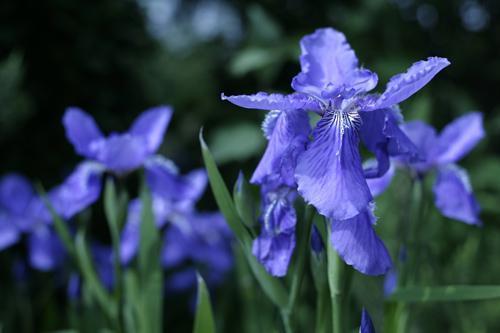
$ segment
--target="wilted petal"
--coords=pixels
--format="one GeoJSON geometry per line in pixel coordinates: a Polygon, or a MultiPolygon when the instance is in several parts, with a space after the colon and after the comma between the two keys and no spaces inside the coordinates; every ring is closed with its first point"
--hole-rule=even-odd
{"type": "Polygon", "coordinates": [[[451,63],[446,58],[434,57],[429,57],[428,59],[416,62],[404,73],[393,76],[390,80],[385,91],[374,104],[366,108],[365,110],[373,110],[387,108],[399,103],[405,100],[422,88],[439,72],[451,63]]]}
{"type": "Polygon", "coordinates": [[[4,175],[0,180],[0,208],[5,210],[12,214],[17,214],[19,215],[26,214],[26,210],[35,195],[31,184],[27,178],[15,173],[4,175]]]}
{"type": "Polygon", "coordinates": [[[358,215],[352,218],[344,220],[331,220],[331,244],[346,263],[352,266],[361,273],[369,275],[381,275],[386,273],[392,266],[392,261],[388,252],[385,246],[375,233],[374,226],[376,219],[371,209],[369,207],[358,215]]]}
{"type": "MultiPolygon", "coordinates": [[[[390,184],[392,180],[395,173],[395,169],[393,164],[391,163],[390,167],[389,168],[385,174],[378,178],[368,178],[367,181],[368,186],[373,197],[376,197],[383,193],[387,188],[390,184]]],[[[372,160],[370,160],[369,164],[371,161],[376,162],[372,160]]]]}
{"type": "Polygon", "coordinates": [[[302,94],[296,94],[284,95],[275,93],[271,94],[261,92],[251,95],[243,95],[227,96],[223,94],[221,96],[222,100],[227,100],[236,105],[244,108],[266,110],[299,110],[297,109],[315,111],[319,112],[321,108],[317,101],[306,95],[302,94]]]}
{"type": "Polygon", "coordinates": [[[292,86],[296,91],[314,95],[318,97],[323,97],[323,92],[332,89],[329,87],[337,87],[345,86],[356,91],[368,91],[372,89],[376,86],[378,79],[376,74],[368,70],[358,68],[358,60],[354,52],[348,43],[343,33],[330,28],[317,29],[313,34],[305,36],[301,41],[301,48],[302,54],[300,59],[302,71],[292,80],[292,86]]]}
{"type": "Polygon", "coordinates": [[[265,202],[264,211],[262,218],[262,226],[260,236],[254,240],[253,245],[252,252],[265,268],[268,273],[274,276],[285,276],[296,244],[295,237],[296,213],[293,204],[293,194],[290,194],[288,189],[284,188],[276,192],[268,193],[263,193],[265,202]]]}
{"type": "Polygon", "coordinates": [[[474,112],[465,115],[457,119],[445,127],[439,136],[437,148],[433,153],[438,164],[442,164],[452,163],[459,160],[471,150],[485,135],[483,127],[483,118],[482,113],[474,112]]]}
{"type": "Polygon", "coordinates": [[[362,314],[361,323],[359,331],[359,333],[375,333],[375,330],[372,322],[368,312],[367,313],[366,309],[363,309],[362,314]]]}
{"type": "Polygon", "coordinates": [[[331,112],[326,114],[318,123],[313,133],[313,140],[308,146],[306,151],[299,156],[295,174],[299,192],[306,201],[316,207],[319,213],[329,218],[343,220],[356,216],[367,207],[372,198],[362,170],[360,156],[358,149],[359,140],[356,127],[357,115],[331,112]]]}
{"type": "Polygon", "coordinates": [[[95,159],[105,165],[110,170],[119,173],[124,173],[135,169],[141,166],[149,155],[149,151],[145,137],[130,135],[132,134],[118,134],[112,135],[107,138],[96,141],[92,144],[92,149],[95,153],[95,159]]]}
{"type": "Polygon", "coordinates": [[[28,240],[29,258],[31,266],[42,271],[49,271],[57,267],[61,263],[65,256],[65,252],[59,237],[47,226],[39,226],[29,234],[28,240]]]}
{"type": "Polygon", "coordinates": [[[13,220],[9,218],[9,216],[0,212],[0,251],[1,251],[16,243],[20,237],[20,232],[16,224],[13,220]]]}
{"type": "Polygon", "coordinates": [[[399,127],[398,110],[385,109],[374,112],[361,112],[362,124],[360,131],[361,138],[367,148],[375,154],[378,163],[372,165],[368,168],[365,168],[365,177],[370,178],[377,178],[383,176],[389,168],[390,163],[389,158],[399,156],[410,162],[414,162],[418,161],[419,155],[419,150],[415,145],[399,127]]]}
{"type": "Polygon", "coordinates": [[[76,168],[67,178],[63,183],[49,192],[48,197],[53,207],[58,214],[65,219],[71,218],[91,205],[99,198],[102,186],[101,181],[102,175],[104,171],[103,167],[97,163],[88,161],[79,164],[76,168]]]}
{"type": "Polygon", "coordinates": [[[185,175],[181,175],[173,162],[161,156],[155,156],[147,160],[145,165],[146,175],[146,179],[150,189],[155,194],[173,202],[189,201],[193,204],[202,196],[207,184],[207,177],[206,172],[202,169],[195,170],[185,175]]]}
{"type": "Polygon", "coordinates": [[[63,124],[65,128],[67,138],[73,145],[77,153],[88,158],[94,158],[94,151],[90,148],[93,142],[102,138],[103,136],[97,125],[92,117],[81,109],[74,107],[69,107],[66,111],[63,117],[63,124]]]}
{"type": "Polygon", "coordinates": [[[149,154],[150,153],[154,153],[162,143],[164,135],[172,115],[172,109],[168,106],[160,106],[145,111],[135,120],[129,132],[131,135],[141,136],[145,138],[149,154]]]}
{"type": "Polygon", "coordinates": [[[305,111],[290,110],[288,111],[271,111],[264,121],[263,128],[269,140],[268,146],[251,179],[251,183],[262,184],[268,176],[282,175],[283,181],[292,187],[294,183],[293,174],[295,167],[297,156],[305,149],[305,145],[310,131],[309,118],[305,111]]]}
{"type": "Polygon", "coordinates": [[[474,196],[466,171],[455,165],[449,165],[444,167],[439,168],[437,178],[433,189],[435,197],[435,204],[444,216],[461,221],[468,224],[481,225],[479,217],[480,208],[474,196]]]}

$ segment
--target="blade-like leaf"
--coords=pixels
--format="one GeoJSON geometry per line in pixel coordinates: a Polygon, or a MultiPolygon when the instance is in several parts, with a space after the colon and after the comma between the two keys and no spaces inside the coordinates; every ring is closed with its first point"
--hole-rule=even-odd
{"type": "Polygon", "coordinates": [[[239,216],[234,203],[214,160],[203,138],[201,130],[199,137],[204,161],[207,171],[212,191],[219,208],[224,216],[226,221],[240,243],[244,254],[251,268],[253,273],[264,291],[271,301],[277,306],[284,309],[287,305],[288,301],[288,295],[282,283],[277,279],[270,276],[252,254],[251,249],[252,240],[248,232],[239,216]]]}
{"type": "Polygon", "coordinates": [[[256,214],[257,210],[257,203],[255,199],[255,192],[251,185],[245,178],[242,172],[240,173],[234,187],[233,192],[234,203],[237,211],[239,215],[247,227],[251,228],[256,226],[257,224],[256,214]]]}
{"type": "Polygon", "coordinates": [[[206,285],[201,275],[197,274],[198,286],[198,291],[196,312],[194,324],[193,333],[215,333],[215,327],[209,293],[207,289],[206,285]]]}
{"type": "Polygon", "coordinates": [[[397,289],[388,299],[390,301],[409,302],[438,302],[461,301],[472,301],[477,300],[500,299],[500,286],[490,285],[481,286],[459,285],[454,286],[424,287],[409,287],[397,289]]]}

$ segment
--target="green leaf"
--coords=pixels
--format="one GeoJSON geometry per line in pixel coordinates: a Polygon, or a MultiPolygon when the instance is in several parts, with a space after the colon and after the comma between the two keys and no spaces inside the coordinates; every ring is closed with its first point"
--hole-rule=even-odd
{"type": "Polygon", "coordinates": [[[207,289],[206,285],[201,275],[197,274],[198,286],[198,291],[196,312],[194,324],[193,333],[216,333],[209,293],[207,289]]]}
{"type": "Polygon", "coordinates": [[[395,301],[411,303],[412,302],[438,302],[461,301],[467,301],[496,299],[500,298],[500,286],[490,285],[481,286],[459,285],[454,286],[424,287],[407,287],[397,289],[388,299],[388,301],[395,301]]]}
{"type": "Polygon", "coordinates": [[[143,180],[140,195],[142,208],[141,215],[139,256],[138,260],[139,268],[140,295],[139,328],[139,332],[147,332],[158,333],[162,331],[162,316],[163,272],[160,263],[160,257],[161,241],[158,229],[155,224],[155,219],[152,204],[152,199],[145,182],[143,180]]]}
{"type": "Polygon", "coordinates": [[[213,158],[203,138],[201,130],[199,137],[204,162],[207,170],[209,180],[215,199],[220,210],[224,216],[227,223],[240,243],[244,254],[251,268],[254,275],[258,281],[261,287],[272,302],[277,306],[284,309],[287,305],[288,301],[288,295],[282,283],[277,279],[270,276],[252,254],[251,249],[252,240],[242,221],[239,216],[230,194],[213,158]]]}
{"type": "Polygon", "coordinates": [[[258,225],[256,216],[257,208],[257,200],[255,200],[254,190],[250,184],[245,178],[243,174],[244,173],[240,173],[234,187],[233,193],[234,203],[237,211],[239,215],[247,227],[252,228],[258,225]]]}
{"type": "Polygon", "coordinates": [[[85,282],[92,294],[92,295],[103,310],[111,319],[115,320],[117,313],[117,307],[101,283],[99,278],[96,273],[88,250],[85,238],[85,231],[82,226],[77,232],[75,239],[75,243],[76,255],[81,272],[85,282]]]}

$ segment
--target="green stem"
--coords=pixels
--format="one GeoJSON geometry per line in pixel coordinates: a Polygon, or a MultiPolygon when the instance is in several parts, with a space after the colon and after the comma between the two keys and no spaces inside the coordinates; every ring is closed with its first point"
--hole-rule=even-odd
{"type": "Polygon", "coordinates": [[[328,283],[330,291],[332,310],[333,333],[344,333],[344,316],[343,309],[345,294],[345,266],[334,250],[331,245],[331,230],[330,223],[325,220],[327,225],[328,243],[326,246],[327,250],[328,283]]]}
{"type": "Polygon", "coordinates": [[[281,316],[285,330],[286,333],[293,333],[293,331],[290,319],[290,314],[286,309],[282,309],[284,310],[281,310],[281,316]]]}
{"type": "Polygon", "coordinates": [[[315,332],[322,333],[326,333],[330,331],[329,325],[330,321],[328,317],[330,312],[329,307],[329,300],[326,296],[326,289],[325,292],[317,295],[316,314],[316,328],[315,332]]]}

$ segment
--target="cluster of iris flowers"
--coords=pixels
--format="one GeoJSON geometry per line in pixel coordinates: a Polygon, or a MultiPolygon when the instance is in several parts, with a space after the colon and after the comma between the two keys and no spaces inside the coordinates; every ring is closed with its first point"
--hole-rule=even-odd
{"type": "MultiPolygon", "coordinates": [[[[404,122],[398,103],[403,102],[422,88],[450,63],[446,58],[434,57],[414,63],[406,72],[393,76],[381,94],[370,92],[377,86],[378,78],[374,72],[360,66],[357,57],[342,33],[325,27],[301,39],[300,73],[292,79],[293,94],[262,93],[230,96],[222,95],[222,99],[244,108],[269,110],[261,127],[269,144],[249,182],[259,187],[260,199],[258,237],[252,237],[249,250],[271,277],[289,276],[294,250],[306,251],[297,245],[304,232],[315,254],[335,251],[340,259],[364,275],[382,275],[395,271],[389,251],[376,233],[375,198],[386,190],[397,168],[406,171],[415,186],[422,183],[427,175],[436,174],[433,190],[436,207],[445,217],[480,226],[479,209],[466,172],[455,164],[473,148],[484,135],[481,114],[476,112],[465,115],[445,127],[439,135],[431,126],[419,121],[404,122]],[[364,160],[360,151],[361,144],[375,156],[364,160]],[[297,208],[301,204],[305,208],[307,219],[300,219],[297,208]],[[317,225],[318,217],[325,223],[317,225]]],[[[7,174],[0,180],[0,250],[5,249],[21,241],[27,245],[31,267],[41,270],[57,270],[68,261],[64,245],[54,227],[54,219],[61,218],[73,233],[75,217],[86,211],[102,196],[104,179],[118,185],[134,171],[142,170],[151,200],[146,202],[140,198],[127,200],[125,217],[117,243],[113,247],[94,241],[90,246],[96,271],[108,291],[114,288],[116,271],[112,270],[114,257],[122,268],[131,266],[138,255],[142,240],[141,231],[146,203],[150,204],[154,223],[164,239],[158,259],[165,270],[170,271],[164,289],[173,291],[190,289],[196,281],[196,270],[200,271],[209,284],[219,284],[232,265],[230,226],[238,239],[244,232],[217,212],[199,212],[195,207],[207,184],[207,175],[202,169],[182,175],[173,162],[156,153],[162,141],[172,114],[170,107],[162,106],[145,111],[126,132],[104,136],[90,115],[77,108],[68,108],[63,118],[66,135],[76,152],[85,158],[62,183],[41,196],[22,175],[7,174]]],[[[297,293],[295,289],[286,307],[277,295],[274,299],[276,304],[281,304],[285,330],[290,332],[289,317],[297,293]]],[[[80,275],[74,271],[68,285],[71,297],[78,297],[80,275]]],[[[367,312],[363,310],[360,332],[374,332],[373,325],[367,312]]],[[[300,277],[294,276],[293,288],[300,287],[300,277]]],[[[212,184],[217,200],[221,196],[212,184]]],[[[241,243],[245,249],[247,243],[244,238],[241,243]]],[[[267,288],[267,294],[278,293],[267,288]]],[[[220,210],[227,212],[227,205],[220,210]]],[[[292,275],[301,273],[299,268],[292,275]]]]}
{"type": "MultiPolygon", "coordinates": [[[[97,202],[102,195],[104,178],[108,178],[119,184],[134,171],[143,169],[145,181],[151,194],[152,209],[156,226],[162,231],[163,243],[159,260],[164,269],[171,272],[165,282],[166,290],[174,292],[189,290],[196,284],[196,270],[200,271],[209,284],[219,284],[232,266],[232,257],[230,245],[231,234],[221,215],[216,212],[199,212],[195,206],[208,184],[205,170],[199,169],[184,175],[180,173],[174,162],[160,155],[155,154],[161,144],[172,114],[171,107],[163,106],[145,111],[135,120],[128,132],[104,136],[90,115],[77,108],[71,107],[64,113],[63,122],[67,137],[77,153],[85,158],[61,184],[48,191],[45,200],[24,176],[14,173],[4,175],[0,181],[0,249],[3,250],[19,242],[26,243],[30,267],[44,271],[62,271],[67,261],[67,252],[54,227],[50,208],[74,230],[76,217],[97,202]]],[[[139,199],[131,199],[128,204],[124,226],[120,236],[120,262],[125,267],[130,266],[138,252],[139,245],[142,203],[139,199]]],[[[114,288],[113,258],[112,247],[92,239],[90,246],[91,255],[98,274],[104,286],[110,290],[114,288]]],[[[80,275],[74,271],[68,279],[68,290],[72,298],[77,297],[80,275]]]]}

